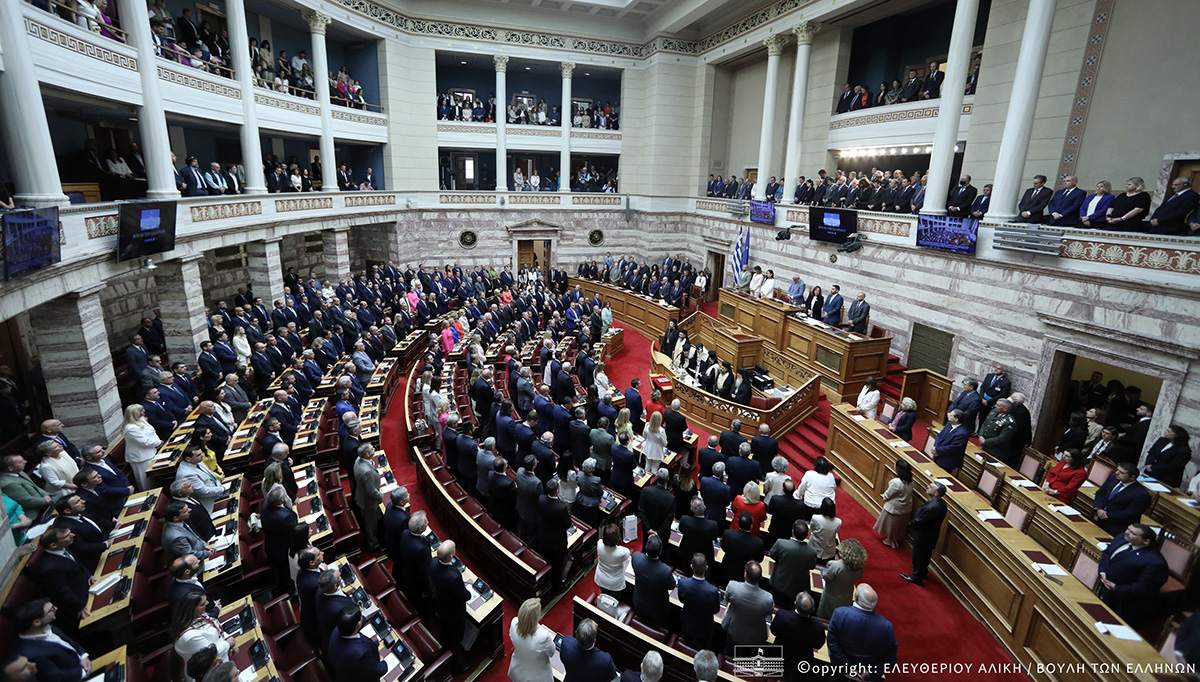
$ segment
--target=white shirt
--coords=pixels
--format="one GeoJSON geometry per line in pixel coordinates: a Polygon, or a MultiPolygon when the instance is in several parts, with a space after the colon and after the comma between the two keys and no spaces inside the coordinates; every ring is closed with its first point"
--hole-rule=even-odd
{"type": "Polygon", "coordinates": [[[553,682],[553,672],[550,661],[555,652],[553,633],[541,624],[530,637],[520,637],[517,633],[517,618],[513,617],[510,627],[510,637],[513,647],[513,651],[507,677],[514,682],[553,682]]]}
{"type": "Polygon", "coordinates": [[[125,426],[124,431],[126,439],[126,446],[125,455],[128,462],[146,462],[153,458],[157,449],[162,443],[153,427],[143,420],[142,422],[125,426]]]}
{"type": "Polygon", "coordinates": [[[812,469],[804,474],[801,481],[794,494],[795,498],[802,499],[807,506],[816,509],[820,508],[821,502],[826,498],[832,499],[835,495],[837,486],[836,481],[832,473],[820,474],[812,469]]]}
{"type": "Polygon", "coordinates": [[[201,616],[186,630],[181,634],[175,645],[175,651],[183,661],[185,669],[187,663],[193,655],[211,644],[216,646],[218,662],[224,662],[229,660],[228,655],[230,648],[216,620],[208,616],[201,616]]]}
{"type": "Polygon", "coordinates": [[[758,290],[760,296],[764,298],[773,298],[775,289],[775,279],[773,278],[764,278],[758,290]]]}
{"type": "Polygon", "coordinates": [[[35,469],[44,482],[47,493],[56,498],[68,495],[71,491],[67,490],[64,486],[72,482],[73,476],[79,472],[78,466],[72,458],[63,452],[56,457],[45,457],[35,469]]]}
{"type": "Polygon", "coordinates": [[[626,588],[625,567],[631,556],[630,549],[621,545],[610,547],[602,542],[598,546],[597,552],[598,562],[595,577],[596,585],[602,588],[613,591],[620,591],[626,588]]]}
{"type": "Polygon", "coordinates": [[[878,389],[874,390],[870,390],[865,384],[858,397],[857,408],[869,419],[875,419],[877,415],[877,408],[880,401],[880,392],[878,389]]]}
{"type": "Polygon", "coordinates": [[[1089,216],[1094,214],[1098,205],[1103,198],[1103,195],[1095,194],[1089,202],[1085,213],[1089,216]]]}

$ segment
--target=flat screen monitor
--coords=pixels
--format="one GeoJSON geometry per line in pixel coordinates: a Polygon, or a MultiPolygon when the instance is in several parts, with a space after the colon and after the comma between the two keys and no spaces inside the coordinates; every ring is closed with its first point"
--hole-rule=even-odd
{"type": "Polygon", "coordinates": [[[967,254],[975,254],[978,235],[978,227],[979,223],[978,219],[949,216],[935,216],[919,215],[917,236],[917,246],[967,254]]]}
{"type": "Polygon", "coordinates": [[[59,262],[61,258],[61,247],[59,235],[59,214],[57,206],[49,208],[17,210],[4,213],[2,222],[4,249],[5,277],[11,279],[59,262]]]}
{"type": "Polygon", "coordinates": [[[750,221],[755,222],[774,225],[775,221],[775,206],[773,202],[752,200],[750,203],[750,221]]]}
{"type": "Polygon", "coordinates": [[[119,210],[118,251],[118,262],[135,260],[174,249],[176,225],[176,202],[134,202],[121,204],[119,210]]]}
{"type": "Polygon", "coordinates": [[[813,240],[839,244],[845,243],[853,238],[857,229],[857,212],[853,210],[811,207],[809,211],[809,237],[813,240]]]}

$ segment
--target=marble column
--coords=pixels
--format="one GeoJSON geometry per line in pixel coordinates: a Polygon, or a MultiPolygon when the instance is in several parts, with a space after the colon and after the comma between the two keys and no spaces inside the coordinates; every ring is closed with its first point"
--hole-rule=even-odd
{"type": "Polygon", "coordinates": [[[1030,0],[1019,51],[1017,64],[994,176],[991,206],[987,217],[992,220],[1006,221],[1014,219],[1027,156],[1057,0],[1030,0]]]}
{"type": "Polygon", "coordinates": [[[197,254],[162,262],[154,272],[154,278],[159,294],[159,302],[167,351],[171,362],[187,362],[190,369],[195,369],[201,342],[209,339],[200,266],[203,255],[197,254]]]}
{"type": "MultiPolygon", "coordinates": [[[[147,182],[147,198],[155,200],[179,199],[180,195],[174,179],[174,169],[169,158],[171,153],[164,107],[160,93],[156,54],[151,29],[147,20],[121,22],[130,42],[136,49],[140,64],[138,69],[142,93],[142,104],[138,113],[138,124],[147,182]]],[[[146,12],[145,5],[141,0],[120,0],[119,7],[122,17],[144,17],[146,12]]]]}
{"type": "MultiPolygon", "coordinates": [[[[69,203],[62,189],[57,166],[53,161],[55,155],[40,89],[29,46],[21,10],[26,4],[18,2],[0,2],[0,44],[4,45],[4,70],[0,77],[0,111],[4,115],[0,131],[7,149],[7,156],[11,165],[10,174],[16,184],[15,205],[65,206],[69,203]]],[[[52,26],[55,20],[45,15],[52,26]]]]}
{"type": "Polygon", "coordinates": [[[319,140],[322,174],[322,191],[338,191],[337,175],[338,164],[336,158],[332,128],[332,105],[330,98],[328,77],[329,69],[325,37],[326,28],[332,19],[328,16],[316,11],[311,10],[304,13],[304,18],[308,21],[310,28],[312,63],[315,86],[315,96],[320,110],[321,126],[321,134],[319,140]]]}
{"type": "Polygon", "coordinates": [[[322,230],[322,235],[324,266],[324,279],[336,282],[351,278],[351,265],[349,249],[349,228],[322,230]]]}
{"type": "Polygon", "coordinates": [[[763,102],[763,113],[758,160],[758,175],[753,192],[753,198],[760,201],[766,198],[765,192],[772,164],[771,153],[773,145],[772,137],[774,132],[775,106],[779,68],[783,48],[786,42],[786,36],[776,34],[762,41],[768,50],[766,84],[763,102]]]}
{"type": "Polygon", "coordinates": [[[107,285],[101,282],[57,298],[30,311],[30,323],[36,334],[36,342],[54,415],[66,424],[72,438],[81,448],[85,444],[109,444],[121,433],[122,412],[99,292],[107,285]]]}
{"type": "Polygon", "coordinates": [[[570,141],[571,141],[573,110],[572,101],[572,76],[575,64],[571,62],[562,62],[560,66],[562,77],[562,104],[559,109],[562,120],[562,142],[560,154],[559,187],[559,192],[569,192],[571,188],[570,178],[571,158],[570,141]]]}
{"type": "Polygon", "coordinates": [[[508,101],[506,90],[506,70],[509,57],[497,55],[493,57],[495,70],[496,86],[496,161],[495,165],[496,179],[496,191],[503,192],[508,190],[507,181],[508,177],[507,162],[506,130],[508,101]]]}
{"type": "Polygon", "coordinates": [[[947,196],[953,181],[951,177],[968,72],[970,64],[974,32],[979,4],[979,0],[957,0],[944,79],[942,86],[928,177],[927,193],[922,212],[934,215],[946,215],[947,196]]]}
{"type": "Polygon", "coordinates": [[[244,0],[227,0],[227,9],[234,73],[242,93],[243,123],[239,130],[245,185],[243,189],[245,194],[266,194],[265,179],[262,164],[263,153],[257,120],[256,97],[249,43],[244,0]]]}
{"type": "Polygon", "coordinates": [[[282,237],[246,243],[246,249],[250,281],[254,294],[263,298],[268,310],[272,309],[274,300],[282,300],[284,296],[283,271],[280,252],[282,237]]]}
{"type": "Polygon", "coordinates": [[[818,24],[805,22],[793,28],[793,33],[797,41],[797,51],[789,112],[789,119],[784,176],[781,181],[784,185],[785,203],[792,197],[799,178],[800,147],[803,136],[804,112],[809,76],[809,67],[813,38],[820,28],[818,24]]]}

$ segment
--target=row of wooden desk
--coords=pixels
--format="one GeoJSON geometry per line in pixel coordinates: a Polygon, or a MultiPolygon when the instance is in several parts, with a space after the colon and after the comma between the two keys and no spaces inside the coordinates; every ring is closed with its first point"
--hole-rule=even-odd
{"type": "MultiPolygon", "coordinates": [[[[930,457],[895,436],[877,421],[867,419],[845,404],[833,407],[826,455],[841,474],[841,486],[867,510],[877,515],[882,507],[882,495],[895,472],[895,462],[902,457],[913,467],[915,506],[923,503],[923,489],[934,479],[947,486],[948,517],[933,555],[933,566],[940,578],[1037,680],[1180,680],[1168,672],[1160,653],[1139,637],[1132,641],[1101,633],[1096,624],[1123,625],[1120,619],[1087,587],[1066,572],[1058,553],[1048,553],[1033,535],[1027,535],[1004,518],[995,518],[991,502],[933,463],[930,457]],[[1116,664],[1109,667],[1053,668],[1040,664],[1080,663],[1116,664]],[[1065,573],[1061,579],[1047,573],[1065,573]],[[1038,563],[1056,568],[1037,568],[1038,563]]],[[[1108,538],[1084,517],[1034,509],[1033,522],[1046,529],[1041,541],[1060,533],[1080,541],[1108,542],[1108,538]]],[[[1010,484],[1010,494],[1025,496],[1046,506],[1037,488],[1010,484]]],[[[998,468],[993,464],[968,456],[967,461],[981,467],[998,468]]],[[[1016,473],[1009,482],[1025,478],[1016,473]]]]}

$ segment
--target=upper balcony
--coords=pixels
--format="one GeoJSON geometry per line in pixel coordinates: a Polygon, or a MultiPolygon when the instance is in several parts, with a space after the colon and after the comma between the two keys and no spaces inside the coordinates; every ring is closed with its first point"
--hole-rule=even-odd
{"type": "MultiPolygon", "coordinates": [[[[556,152],[561,149],[564,130],[570,130],[570,146],[572,153],[589,153],[619,155],[621,150],[621,131],[610,130],[575,128],[565,129],[559,126],[519,125],[506,125],[506,145],[509,150],[556,152]]],[[[446,121],[438,121],[438,145],[444,148],[496,149],[496,123],[446,121]]]]}
{"type": "MultiPolygon", "coordinates": [[[[932,145],[941,103],[940,98],[871,108],[835,115],[831,118],[828,145],[829,150],[843,150],[861,148],[932,145]]],[[[969,131],[974,95],[967,95],[963,101],[957,140],[965,141],[969,131]]]]}

